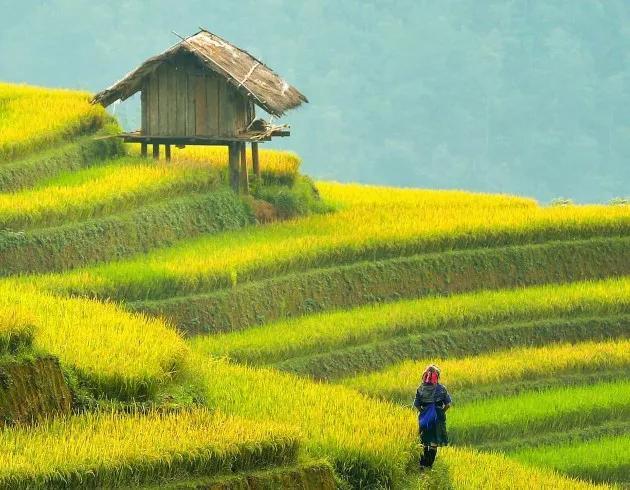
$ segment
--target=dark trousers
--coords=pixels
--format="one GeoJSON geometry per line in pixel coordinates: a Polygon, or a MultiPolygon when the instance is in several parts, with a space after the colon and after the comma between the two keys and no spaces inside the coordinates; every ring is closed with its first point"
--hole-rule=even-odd
{"type": "Polygon", "coordinates": [[[422,455],[420,459],[420,466],[422,467],[431,468],[436,458],[437,454],[437,446],[425,445],[423,447],[423,451],[422,455]]]}

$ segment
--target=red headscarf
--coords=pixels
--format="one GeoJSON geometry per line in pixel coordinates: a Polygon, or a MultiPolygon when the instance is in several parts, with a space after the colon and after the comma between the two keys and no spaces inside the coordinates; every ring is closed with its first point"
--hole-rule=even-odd
{"type": "Polygon", "coordinates": [[[437,384],[440,376],[440,371],[438,367],[434,365],[429,365],[425,370],[422,376],[422,382],[426,384],[437,384]]]}

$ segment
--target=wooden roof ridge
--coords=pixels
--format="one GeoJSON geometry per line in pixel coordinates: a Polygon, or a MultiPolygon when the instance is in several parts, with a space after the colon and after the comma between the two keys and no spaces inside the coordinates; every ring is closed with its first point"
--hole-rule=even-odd
{"type": "Polygon", "coordinates": [[[91,102],[107,106],[119,99],[123,101],[140,90],[144,79],[152,74],[160,65],[181,52],[188,52],[195,56],[203,66],[221,76],[237,90],[252,98],[254,102],[270,114],[280,117],[288,110],[299,106],[308,101],[306,97],[282,78],[265,64],[245,50],[234,45],[217,35],[205,29],[202,29],[195,34],[185,38],[162,53],[150,58],[113,85],[95,95],[91,102]]]}

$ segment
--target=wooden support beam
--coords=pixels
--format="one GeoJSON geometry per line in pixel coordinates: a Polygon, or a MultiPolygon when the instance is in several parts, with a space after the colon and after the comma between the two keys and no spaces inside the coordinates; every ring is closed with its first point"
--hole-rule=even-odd
{"type": "Polygon", "coordinates": [[[165,158],[168,163],[171,159],[171,146],[170,144],[166,144],[165,147],[165,158]]]}
{"type": "Polygon", "coordinates": [[[240,183],[243,194],[249,194],[249,187],[248,174],[246,152],[246,143],[240,143],[240,183]]]}
{"type": "Polygon", "coordinates": [[[252,142],[251,144],[252,160],[253,172],[257,180],[260,180],[261,176],[259,160],[259,153],[258,142],[252,142]]]}
{"type": "Polygon", "coordinates": [[[230,185],[235,192],[239,193],[239,182],[240,178],[239,173],[240,147],[240,143],[233,142],[228,144],[229,162],[229,169],[228,167],[229,181],[230,185]]]}
{"type": "MultiPolygon", "coordinates": [[[[244,137],[221,136],[217,137],[181,136],[160,136],[142,135],[138,133],[120,133],[117,137],[128,143],[167,144],[178,146],[183,145],[224,146],[232,142],[258,142],[271,141],[272,137],[258,138],[254,140],[244,137]]],[[[110,135],[105,137],[100,137],[100,139],[111,138],[110,135]]]]}
{"type": "Polygon", "coordinates": [[[146,158],[147,156],[147,143],[141,143],[141,157],[146,158]]]}
{"type": "Polygon", "coordinates": [[[154,143],[152,146],[153,150],[153,158],[157,160],[159,159],[159,155],[160,151],[159,148],[159,144],[154,143]]]}

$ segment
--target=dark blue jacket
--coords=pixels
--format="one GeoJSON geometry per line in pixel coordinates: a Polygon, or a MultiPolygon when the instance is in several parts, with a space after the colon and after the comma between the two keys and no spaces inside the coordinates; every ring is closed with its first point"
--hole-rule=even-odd
{"type": "Polygon", "coordinates": [[[435,385],[422,383],[418,388],[415,396],[414,405],[420,412],[421,415],[430,403],[435,403],[438,416],[439,419],[443,421],[445,420],[444,406],[452,403],[451,398],[445,386],[439,383],[435,385]]]}

